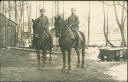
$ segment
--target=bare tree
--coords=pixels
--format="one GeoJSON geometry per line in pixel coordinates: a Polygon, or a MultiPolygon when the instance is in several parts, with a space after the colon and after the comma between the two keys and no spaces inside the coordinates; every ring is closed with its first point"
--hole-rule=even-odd
{"type": "MultiPolygon", "coordinates": [[[[0,6],[0,13],[2,13],[2,6],[0,6]]],[[[0,5],[2,5],[2,1],[0,1],[0,5]]]]}
{"type": "Polygon", "coordinates": [[[23,20],[22,22],[23,18],[23,2],[21,1],[17,4],[19,4],[19,10],[18,23],[18,28],[19,30],[18,35],[18,39],[20,43],[22,40],[23,34],[22,36],[23,32],[23,20]]]}
{"type": "Polygon", "coordinates": [[[88,20],[88,38],[87,47],[88,49],[90,38],[90,0],[89,2],[89,7],[88,20]]]}
{"type": "Polygon", "coordinates": [[[121,35],[122,39],[121,44],[122,47],[126,47],[126,43],[124,33],[124,27],[125,21],[127,16],[124,16],[124,10],[126,9],[124,3],[125,5],[125,1],[123,1],[123,5],[121,5],[122,7],[122,17],[120,22],[117,15],[116,5],[114,0],[113,2],[114,8],[116,19],[117,24],[120,30],[121,35]]]}
{"type": "Polygon", "coordinates": [[[30,5],[27,1],[27,11],[28,23],[28,32],[31,33],[31,3],[30,5]]]}
{"type": "Polygon", "coordinates": [[[11,19],[11,4],[9,0],[8,2],[8,11],[9,19],[11,19]]]}
{"type": "Polygon", "coordinates": [[[3,15],[5,15],[5,5],[4,0],[2,6],[3,4],[3,15]]]}
{"type": "Polygon", "coordinates": [[[110,46],[114,47],[114,45],[109,41],[108,36],[108,12],[107,15],[107,27],[106,26],[106,17],[105,13],[104,2],[103,3],[103,9],[104,17],[104,21],[103,30],[106,42],[106,45],[107,47],[109,43],[110,45],[110,46]],[[107,29],[107,33],[106,31],[106,27],[107,29]]]}
{"type": "MultiPolygon", "coordinates": [[[[126,12],[127,12],[127,8],[124,6],[118,1],[115,2],[118,2],[114,4],[117,6],[123,7],[126,12]]],[[[113,6],[113,4],[109,4],[104,2],[105,5],[109,6],[113,6]]],[[[101,1],[100,0],[100,2],[101,2],[101,1]]]]}
{"type": "Polygon", "coordinates": [[[117,1],[116,0],[117,3],[114,2],[116,1],[113,1],[113,4],[104,3],[105,5],[110,6],[114,6],[114,10],[117,24],[120,30],[121,36],[122,37],[121,44],[122,47],[126,47],[126,43],[124,35],[124,29],[125,21],[127,17],[127,15],[124,16],[124,12],[128,13],[127,12],[127,8],[125,6],[125,1],[122,1],[122,5],[121,2],[117,1]],[[119,21],[119,18],[118,18],[116,6],[120,6],[122,8],[122,12],[121,21],[119,21]]]}

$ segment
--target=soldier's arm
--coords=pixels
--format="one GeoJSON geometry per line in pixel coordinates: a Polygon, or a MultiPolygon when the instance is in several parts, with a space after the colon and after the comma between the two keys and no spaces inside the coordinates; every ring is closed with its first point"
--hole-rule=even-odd
{"type": "Polygon", "coordinates": [[[79,19],[77,15],[76,17],[76,25],[80,24],[79,23],[79,19]]]}
{"type": "Polygon", "coordinates": [[[46,28],[48,28],[50,24],[48,18],[46,16],[46,26],[45,24],[46,28]]]}
{"type": "Polygon", "coordinates": [[[76,15],[75,20],[76,21],[72,22],[71,26],[77,26],[79,24],[79,20],[77,16],[76,15]]]}
{"type": "Polygon", "coordinates": [[[71,23],[70,25],[70,17],[69,16],[67,20],[67,24],[70,28],[71,23]]]}

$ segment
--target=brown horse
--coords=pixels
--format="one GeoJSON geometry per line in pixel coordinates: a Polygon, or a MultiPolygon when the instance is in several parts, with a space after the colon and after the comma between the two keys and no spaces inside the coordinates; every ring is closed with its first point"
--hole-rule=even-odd
{"type": "Polygon", "coordinates": [[[78,44],[76,40],[75,34],[73,32],[66,24],[66,22],[62,16],[60,15],[57,16],[55,16],[55,25],[54,23],[55,27],[55,31],[56,37],[59,37],[59,45],[61,49],[63,58],[63,66],[62,71],[66,70],[65,69],[66,65],[65,61],[66,59],[65,51],[68,51],[68,71],[72,70],[71,69],[71,62],[70,64],[71,60],[71,49],[74,48],[76,52],[78,57],[77,66],[78,68],[80,65],[80,56],[79,58],[80,54],[79,50],[82,49],[82,62],[81,66],[82,68],[84,67],[84,63],[85,49],[85,42],[86,42],[84,33],[80,31],[79,32],[79,33],[81,37],[80,41],[81,45],[80,49],[77,44],[78,44]]]}
{"type": "Polygon", "coordinates": [[[46,34],[45,30],[41,30],[43,29],[39,28],[38,23],[34,20],[32,18],[33,26],[33,46],[35,47],[37,54],[38,66],[40,66],[40,50],[42,50],[42,56],[43,62],[43,66],[45,66],[46,58],[46,51],[49,51],[50,55],[50,57],[49,61],[51,62],[51,54],[53,45],[52,47],[53,43],[52,39],[53,41],[53,39],[46,34]]]}

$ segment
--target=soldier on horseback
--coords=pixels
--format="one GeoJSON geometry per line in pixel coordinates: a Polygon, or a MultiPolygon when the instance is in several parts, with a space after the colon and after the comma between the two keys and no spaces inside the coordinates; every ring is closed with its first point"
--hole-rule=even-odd
{"type": "Polygon", "coordinates": [[[80,47],[81,46],[80,42],[79,29],[79,19],[77,15],[76,14],[76,9],[75,8],[71,8],[71,13],[72,13],[70,17],[69,17],[67,21],[67,25],[70,27],[73,32],[75,32],[76,36],[77,45],[80,47]]]}
{"type": "Polygon", "coordinates": [[[34,20],[38,23],[40,30],[41,31],[45,31],[47,35],[47,37],[50,37],[48,39],[52,41],[53,41],[52,38],[52,36],[49,30],[49,26],[50,24],[48,19],[46,15],[45,17],[45,14],[46,10],[44,9],[40,9],[40,12],[41,16],[34,20]]]}

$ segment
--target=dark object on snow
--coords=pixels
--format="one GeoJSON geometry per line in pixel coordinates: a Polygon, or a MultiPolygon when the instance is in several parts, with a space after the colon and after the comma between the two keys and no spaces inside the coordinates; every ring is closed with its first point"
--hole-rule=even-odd
{"type": "MultiPolygon", "coordinates": [[[[98,58],[102,60],[103,61],[107,60],[108,61],[120,61],[121,57],[121,56],[120,52],[125,49],[123,48],[102,48],[98,50],[100,50],[100,52],[98,58]],[[106,58],[105,59],[105,57],[106,57],[106,58]]],[[[123,56],[122,59],[124,56],[123,54],[123,56]]]]}

